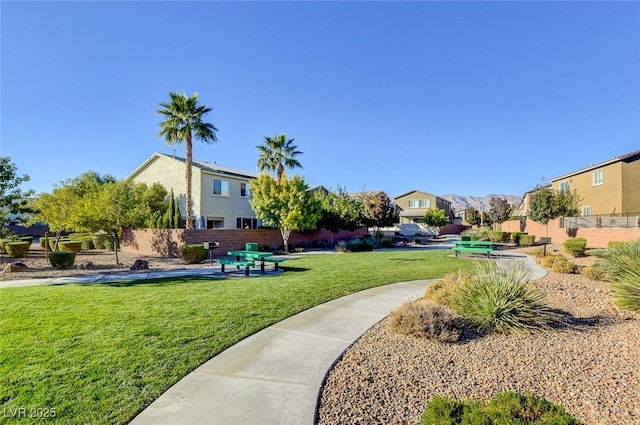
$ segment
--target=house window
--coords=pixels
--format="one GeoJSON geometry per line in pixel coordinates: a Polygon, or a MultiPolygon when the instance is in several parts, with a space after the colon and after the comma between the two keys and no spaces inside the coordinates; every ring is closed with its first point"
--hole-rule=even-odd
{"type": "Polygon", "coordinates": [[[239,217],[237,218],[236,219],[236,228],[243,229],[257,229],[259,225],[259,223],[258,219],[254,218],[239,217]]]}
{"type": "Polygon", "coordinates": [[[250,185],[249,183],[241,182],[240,185],[240,196],[243,197],[250,197],[251,195],[250,189],[250,185]]]}
{"type": "Polygon", "coordinates": [[[564,192],[569,191],[569,181],[563,181],[559,183],[559,190],[560,192],[564,192]]]}
{"type": "Polygon", "coordinates": [[[589,206],[583,206],[581,209],[581,216],[588,217],[586,216],[591,216],[591,207],[589,206]]]}
{"type": "Polygon", "coordinates": [[[603,171],[604,170],[601,169],[593,171],[592,176],[592,184],[593,186],[602,185],[603,183],[603,171]]]}
{"type": "Polygon", "coordinates": [[[225,196],[229,196],[229,182],[224,180],[214,179],[213,180],[213,195],[225,196]]]}
{"type": "Polygon", "coordinates": [[[408,203],[409,208],[429,208],[431,204],[429,199],[421,199],[419,200],[409,200],[408,203]]]}
{"type": "Polygon", "coordinates": [[[224,218],[218,217],[208,217],[207,220],[207,229],[216,228],[224,228],[224,218]]]}

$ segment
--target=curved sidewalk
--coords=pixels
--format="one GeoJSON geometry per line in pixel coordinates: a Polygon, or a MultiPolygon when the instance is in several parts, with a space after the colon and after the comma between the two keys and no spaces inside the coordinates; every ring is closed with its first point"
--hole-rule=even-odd
{"type": "Polygon", "coordinates": [[[208,361],[173,386],[132,421],[133,425],[154,424],[224,424],[263,425],[314,424],[316,406],[326,372],[349,346],[372,326],[388,315],[390,311],[409,300],[421,297],[432,279],[397,283],[369,289],[330,301],[290,317],[246,338],[208,361]]]}

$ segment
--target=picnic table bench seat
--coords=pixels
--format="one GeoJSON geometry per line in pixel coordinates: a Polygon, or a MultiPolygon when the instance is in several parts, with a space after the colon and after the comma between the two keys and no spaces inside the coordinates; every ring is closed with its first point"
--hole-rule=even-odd
{"type": "Polygon", "coordinates": [[[245,275],[248,276],[249,274],[249,268],[255,265],[255,262],[251,260],[239,260],[223,258],[218,260],[218,262],[221,266],[221,272],[225,273],[225,265],[236,266],[239,271],[240,267],[245,267],[245,275]]]}
{"type": "Polygon", "coordinates": [[[456,258],[460,252],[477,253],[484,254],[488,256],[494,251],[493,242],[489,241],[460,240],[454,242],[455,247],[450,248],[454,251],[456,258]]]}

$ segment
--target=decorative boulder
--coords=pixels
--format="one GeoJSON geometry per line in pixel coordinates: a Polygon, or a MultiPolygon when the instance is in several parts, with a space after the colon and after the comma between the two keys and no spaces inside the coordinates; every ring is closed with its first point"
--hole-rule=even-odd
{"type": "Polygon", "coordinates": [[[77,267],[78,269],[83,270],[90,270],[94,268],[94,266],[93,262],[89,261],[85,261],[87,262],[81,262],[77,267]]]}
{"type": "Polygon", "coordinates": [[[13,263],[8,263],[4,268],[2,272],[3,273],[8,273],[19,272],[23,271],[29,267],[25,264],[20,262],[11,262],[13,263]]]}
{"type": "Polygon", "coordinates": [[[147,270],[149,269],[149,265],[148,261],[145,260],[137,259],[134,263],[130,268],[129,270],[147,270]]]}

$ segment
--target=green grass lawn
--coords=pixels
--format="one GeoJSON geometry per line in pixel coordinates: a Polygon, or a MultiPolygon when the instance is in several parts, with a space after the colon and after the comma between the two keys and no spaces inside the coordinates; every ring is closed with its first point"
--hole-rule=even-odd
{"type": "Polygon", "coordinates": [[[88,424],[119,424],[128,422],[178,380],[221,351],[259,330],[296,313],[332,299],[364,289],[394,282],[441,277],[460,268],[472,268],[473,261],[446,257],[449,251],[382,251],[376,252],[330,255],[316,255],[285,262],[286,273],[277,276],[231,279],[203,279],[183,278],[111,284],[93,284],[8,288],[0,290],[0,402],[2,406],[1,423],[24,422],[16,412],[39,413],[31,409],[54,409],[56,418],[42,419],[43,423],[88,424]]]}

